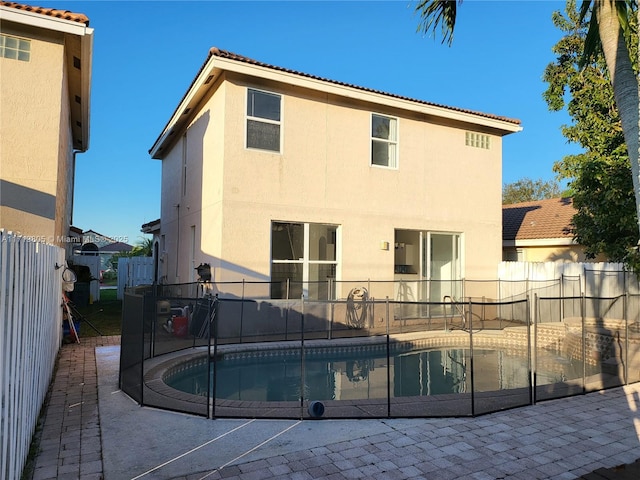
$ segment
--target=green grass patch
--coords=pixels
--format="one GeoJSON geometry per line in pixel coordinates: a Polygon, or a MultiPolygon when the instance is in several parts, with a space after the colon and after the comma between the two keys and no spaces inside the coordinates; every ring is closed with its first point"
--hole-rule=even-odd
{"type": "Polygon", "coordinates": [[[122,307],[122,300],[117,299],[117,289],[103,289],[100,293],[100,301],[83,307],[77,307],[80,314],[87,320],[86,322],[80,321],[80,338],[85,337],[98,336],[98,333],[87,323],[89,322],[99,330],[102,335],[121,335],[122,307]]]}

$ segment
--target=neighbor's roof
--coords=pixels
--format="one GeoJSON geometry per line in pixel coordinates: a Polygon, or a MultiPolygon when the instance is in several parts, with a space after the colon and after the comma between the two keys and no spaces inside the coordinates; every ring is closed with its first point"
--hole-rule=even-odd
{"type": "Polygon", "coordinates": [[[1,4],[3,7],[7,7],[53,17],[76,22],[84,24],[85,26],[89,26],[89,19],[86,15],[79,13],[75,13],[65,10],[51,8],[32,6],[14,2],[2,1],[1,4]]]}
{"type": "Polygon", "coordinates": [[[114,242],[116,243],[111,243],[99,248],[99,252],[127,252],[132,250],[133,246],[123,242],[114,242]]]}
{"type": "Polygon", "coordinates": [[[360,86],[281,67],[259,61],[212,46],[206,59],[169,120],[163,131],[149,151],[153,156],[162,150],[162,144],[174,131],[173,127],[181,123],[180,117],[192,111],[197,102],[191,101],[195,98],[199,100],[203,96],[196,93],[209,84],[214,76],[215,65],[211,65],[211,60],[215,58],[256,67],[318,82],[322,84],[342,87],[401,101],[408,102],[415,105],[420,105],[434,109],[431,113],[437,115],[436,110],[452,112],[483,118],[499,122],[503,125],[509,125],[509,131],[515,132],[521,130],[521,122],[517,119],[434,103],[360,86]]]}
{"type": "Polygon", "coordinates": [[[544,200],[514,204],[503,205],[503,240],[557,239],[570,239],[574,236],[571,231],[572,219],[576,212],[571,198],[556,198],[544,200]]]}
{"type": "Polygon", "coordinates": [[[141,232],[146,233],[151,233],[158,232],[160,231],[161,219],[157,219],[150,222],[146,223],[141,226],[141,232]]]}

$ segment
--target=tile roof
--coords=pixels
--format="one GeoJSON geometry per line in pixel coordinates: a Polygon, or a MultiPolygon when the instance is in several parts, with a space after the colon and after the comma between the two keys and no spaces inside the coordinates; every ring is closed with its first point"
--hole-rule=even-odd
{"type": "Polygon", "coordinates": [[[128,252],[132,250],[133,246],[123,242],[114,242],[116,243],[111,243],[99,248],[99,252],[119,252],[124,251],[128,252]]]}
{"type": "Polygon", "coordinates": [[[521,124],[521,120],[490,114],[438,104],[382,91],[347,83],[329,79],[265,63],[215,47],[213,47],[209,50],[209,54],[202,67],[196,76],[196,79],[204,67],[212,56],[228,59],[292,74],[337,85],[343,86],[402,100],[404,100],[454,111],[471,114],[502,121],[517,125],[521,124]]]}
{"type": "Polygon", "coordinates": [[[89,19],[86,15],[79,13],[75,13],[65,10],[33,6],[22,4],[15,2],[2,1],[0,6],[13,8],[30,12],[62,19],[84,24],[85,26],[89,26],[89,19]]]}
{"type": "Polygon", "coordinates": [[[141,226],[141,231],[144,233],[150,233],[159,232],[160,230],[161,223],[161,219],[157,219],[150,222],[146,223],[141,226]]]}
{"type": "Polygon", "coordinates": [[[572,219],[576,212],[571,198],[555,198],[551,199],[507,205],[503,205],[503,240],[544,239],[551,239],[555,238],[568,239],[572,238],[571,225],[572,219]]]}

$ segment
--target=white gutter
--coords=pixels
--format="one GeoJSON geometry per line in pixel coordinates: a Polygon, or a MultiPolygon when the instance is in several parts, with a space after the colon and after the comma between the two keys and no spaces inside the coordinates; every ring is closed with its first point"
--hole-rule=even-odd
{"type": "Polygon", "coordinates": [[[503,247],[544,247],[563,246],[567,246],[578,245],[574,238],[551,238],[547,239],[531,239],[509,240],[503,240],[503,247]]]}
{"type": "Polygon", "coordinates": [[[74,21],[58,18],[24,10],[8,7],[0,6],[0,19],[13,22],[40,28],[52,30],[80,36],[93,34],[93,29],[83,24],[74,21]]]}

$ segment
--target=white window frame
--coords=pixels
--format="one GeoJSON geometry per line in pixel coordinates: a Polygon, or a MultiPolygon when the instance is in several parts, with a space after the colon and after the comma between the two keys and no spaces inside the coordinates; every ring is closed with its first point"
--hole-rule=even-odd
{"type": "Polygon", "coordinates": [[[400,124],[399,118],[384,114],[372,112],[370,116],[369,132],[370,146],[370,152],[369,159],[371,167],[376,167],[390,169],[399,169],[399,138],[400,134],[399,130],[400,124]],[[393,120],[395,123],[395,139],[383,139],[373,136],[373,120],[375,116],[393,120]],[[387,165],[373,164],[373,146],[374,142],[382,143],[386,143],[390,149],[392,146],[394,151],[393,160],[393,164],[387,165]]]}
{"type": "Polygon", "coordinates": [[[276,223],[302,224],[303,228],[303,255],[297,259],[285,260],[274,260],[272,256],[270,260],[272,266],[275,264],[292,264],[301,265],[302,269],[303,294],[305,298],[309,298],[310,265],[335,265],[336,275],[336,280],[340,278],[341,258],[340,254],[341,236],[341,225],[335,224],[328,224],[313,222],[291,221],[279,221],[273,220],[271,224],[276,223]],[[310,260],[310,227],[312,224],[317,225],[335,226],[336,235],[334,247],[335,247],[335,260],[310,260]]]}
{"type": "Polygon", "coordinates": [[[245,114],[244,126],[245,130],[244,135],[244,142],[245,148],[249,150],[269,153],[274,154],[282,154],[283,146],[283,115],[284,111],[283,106],[283,95],[281,94],[248,86],[246,87],[245,102],[245,106],[244,110],[245,114]],[[267,149],[248,146],[248,121],[252,121],[275,125],[279,125],[279,147],[278,151],[267,149]],[[249,98],[249,91],[253,91],[265,94],[279,97],[280,101],[280,119],[279,121],[253,116],[247,114],[249,98]]]}

